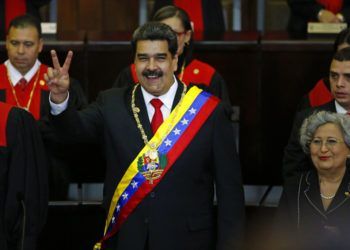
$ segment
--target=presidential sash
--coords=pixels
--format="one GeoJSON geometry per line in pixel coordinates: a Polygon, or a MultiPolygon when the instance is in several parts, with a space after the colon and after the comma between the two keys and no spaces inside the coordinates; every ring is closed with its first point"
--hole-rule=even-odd
{"type": "Polygon", "coordinates": [[[186,94],[180,102],[158,129],[156,133],[149,142],[139,153],[130,165],[121,180],[118,184],[113,196],[106,221],[103,239],[94,246],[94,250],[103,249],[103,243],[117,233],[121,226],[126,220],[131,213],[147,194],[153,190],[169,170],[177,159],[183,152],[219,103],[219,99],[208,93],[194,86],[186,94]],[[150,145],[159,145],[156,151],[150,145]]]}

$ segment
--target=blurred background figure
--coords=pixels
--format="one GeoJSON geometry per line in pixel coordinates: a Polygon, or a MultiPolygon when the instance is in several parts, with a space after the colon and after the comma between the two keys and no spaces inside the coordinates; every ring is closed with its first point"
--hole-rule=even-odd
{"type": "Polygon", "coordinates": [[[223,17],[222,5],[220,0],[190,0],[192,1],[184,0],[155,0],[154,5],[153,16],[161,8],[168,5],[173,5],[178,7],[186,11],[191,19],[194,32],[194,36],[195,40],[201,40],[204,38],[219,34],[222,34],[225,30],[224,15],[223,17]]]}
{"type": "Polygon", "coordinates": [[[288,25],[288,30],[292,36],[303,37],[307,34],[307,23],[311,21],[316,22],[329,23],[350,22],[350,1],[346,0],[288,0],[288,4],[290,8],[290,17],[288,25]]]}
{"type": "Polygon", "coordinates": [[[348,212],[350,208],[350,173],[347,165],[347,160],[350,155],[350,116],[346,114],[340,114],[324,111],[320,111],[305,119],[300,130],[300,143],[304,151],[311,159],[312,164],[309,170],[291,178],[287,179],[277,213],[276,224],[277,222],[277,229],[273,237],[277,242],[276,249],[349,249],[350,243],[348,236],[350,232],[350,216],[348,212]]]}
{"type": "Polygon", "coordinates": [[[39,10],[42,6],[49,4],[50,0],[0,0],[0,40],[4,40],[6,32],[9,27],[11,20],[18,16],[26,14],[29,14],[41,20],[39,10]]]}
{"type": "Polygon", "coordinates": [[[30,114],[22,109],[17,108],[5,103],[0,102],[0,250],[16,250],[20,249],[35,250],[38,237],[46,221],[46,217],[48,205],[47,162],[39,130],[35,121],[30,114]]]}
{"type": "MultiPolygon", "coordinates": [[[[319,106],[324,104],[332,100],[333,98],[332,93],[331,95],[330,87],[329,76],[326,76],[318,81],[314,87],[310,90],[308,94],[303,97],[299,105],[298,109],[301,110],[306,108],[319,106]]],[[[350,46],[350,28],[349,28],[342,30],[337,36],[333,46],[334,50],[334,53],[342,49],[350,46]]]]}

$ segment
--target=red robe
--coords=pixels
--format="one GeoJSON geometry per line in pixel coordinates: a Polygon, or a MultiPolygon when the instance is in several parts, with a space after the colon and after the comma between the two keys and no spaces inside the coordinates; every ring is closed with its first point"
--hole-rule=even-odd
{"type": "Polygon", "coordinates": [[[34,117],[37,121],[41,116],[41,96],[43,91],[49,91],[48,87],[45,81],[43,76],[47,71],[47,66],[41,63],[39,70],[32,78],[23,91],[17,86],[17,85],[13,88],[8,77],[6,65],[2,64],[0,66],[0,91],[5,91],[5,98],[4,102],[23,108],[25,108],[29,105],[28,110],[34,117]],[[32,97],[30,96],[33,91],[32,97]],[[17,101],[15,100],[17,96],[17,101]]]}

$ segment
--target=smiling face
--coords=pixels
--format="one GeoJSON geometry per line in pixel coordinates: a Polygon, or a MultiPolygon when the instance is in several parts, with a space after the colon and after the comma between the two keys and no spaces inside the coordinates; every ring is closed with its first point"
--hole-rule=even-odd
{"type": "Polygon", "coordinates": [[[12,65],[24,76],[33,66],[39,54],[42,50],[43,46],[43,42],[41,38],[39,38],[39,34],[35,27],[31,26],[21,27],[17,28],[15,27],[11,27],[6,38],[6,46],[8,57],[12,65]]]}
{"type": "Polygon", "coordinates": [[[174,82],[174,78],[173,77],[174,73],[177,69],[177,56],[172,56],[168,49],[168,42],[165,40],[141,40],[137,42],[136,47],[135,59],[134,60],[137,76],[140,83],[147,92],[155,96],[159,96],[164,94],[167,92],[174,82]]]}
{"type": "Polygon", "coordinates": [[[313,140],[310,145],[310,153],[312,161],[314,165],[318,171],[325,171],[334,172],[346,168],[346,161],[347,157],[350,153],[350,150],[344,142],[344,140],[342,132],[338,126],[331,123],[327,123],[317,128],[314,135],[313,140]]]}

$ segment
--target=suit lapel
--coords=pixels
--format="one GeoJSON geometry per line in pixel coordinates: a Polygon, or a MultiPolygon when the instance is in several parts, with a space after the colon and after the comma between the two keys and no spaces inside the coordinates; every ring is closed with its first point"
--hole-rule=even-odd
{"type": "Polygon", "coordinates": [[[315,209],[321,216],[326,217],[322,202],[320,196],[320,192],[317,174],[315,170],[313,170],[308,172],[305,179],[306,185],[304,190],[304,194],[308,202],[314,210],[315,209]]]}
{"type": "Polygon", "coordinates": [[[329,207],[327,211],[327,214],[331,213],[341,206],[345,203],[349,201],[350,195],[350,181],[349,170],[347,169],[344,176],[342,181],[338,189],[334,198],[329,207]]]}
{"type": "Polygon", "coordinates": [[[182,93],[184,86],[180,80],[178,79],[177,78],[178,86],[175,96],[172,106],[171,110],[172,109],[173,110],[179,102],[181,98],[182,93]]]}

